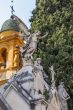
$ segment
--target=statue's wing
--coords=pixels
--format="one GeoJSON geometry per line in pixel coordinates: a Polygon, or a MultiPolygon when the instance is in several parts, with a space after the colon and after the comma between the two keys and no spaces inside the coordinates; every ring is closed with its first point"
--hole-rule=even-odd
{"type": "Polygon", "coordinates": [[[12,15],[11,18],[15,20],[16,20],[17,23],[21,32],[25,33],[25,35],[29,35],[30,34],[28,30],[28,28],[21,19],[16,16],[17,15],[12,15]]]}

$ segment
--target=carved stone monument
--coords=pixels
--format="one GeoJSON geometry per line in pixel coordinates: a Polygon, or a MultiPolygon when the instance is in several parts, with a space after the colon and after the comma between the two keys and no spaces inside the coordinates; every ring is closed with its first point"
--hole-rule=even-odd
{"type": "Polygon", "coordinates": [[[49,92],[49,96],[48,103],[49,101],[48,110],[61,110],[60,101],[58,96],[58,92],[55,85],[55,77],[54,76],[55,74],[53,66],[50,67],[50,68],[52,79],[51,83],[52,82],[49,92]]]}
{"type": "MultiPolygon", "coordinates": [[[[22,55],[23,65],[21,69],[16,71],[18,72],[10,78],[7,83],[0,88],[0,92],[3,99],[3,102],[1,98],[0,98],[2,102],[6,109],[7,110],[68,110],[67,104],[67,100],[70,98],[64,87],[64,86],[61,82],[60,85],[58,87],[58,91],[55,82],[55,74],[54,67],[52,66],[49,68],[51,72],[51,85],[49,85],[48,81],[48,77],[45,72],[44,73],[43,67],[41,63],[41,58],[37,58],[36,61],[33,61],[33,54],[36,50],[37,49],[37,45],[38,39],[40,39],[45,37],[49,34],[47,33],[43,36],[41,38],[40,33],[41,32],[36,32],[32,34],[30,33],[29,32],[27,28],[24,24],[17,16],[13,15],[12,14],[12,19],[17,21],[15,22],[18,23],[18,26],[20,30],[18,34],[20,39],[21,40],[17,40],[21,43],[24,43],[20,41],[22,41],[26,42],[23,47],[21,45],[21,49],[17,46],[15,47],[14,52],[12,51],[14,57],[13,58],[13,63],[12,63],[14,67],[19,66],[21,65],[20,50],[21,50],[22,55]],[[49,97],[47,101],[44,95],[45,92],[47,92],[49,97]],[[18,60],[19,58],[20,60],[20,61],[18,60]]],[[[3,107],[0,102],[0,110],[3,107]]],[[[0,64],[2,64],[2,59],[0,59],[0,64]]],[[[10,59],[11,62],[11,57],[9,57],[10,59]]],[[[5,110],[4,108],[3,110],[5,110]]],[[[13,36],[13,33],[12,34],[13,36]]],[[[17,42],[16,43],[17,45],[17,42]]]]}

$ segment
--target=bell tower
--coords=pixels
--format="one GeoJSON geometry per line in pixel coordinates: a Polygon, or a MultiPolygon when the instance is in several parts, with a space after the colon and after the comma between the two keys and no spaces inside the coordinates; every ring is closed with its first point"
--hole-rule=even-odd
{"type": "Polygon", "coordinates": [[[16,20],[14,20],[11,18],[6,21],[4,23],[1,29],[0,36],[0,85],[4,83],[14,74],[22,67],[22,59],[20,51],[20,48],[23,47],[24,43],[23,39],[20,37],[19,31],[20,31],[17,23],[16,20]]]}

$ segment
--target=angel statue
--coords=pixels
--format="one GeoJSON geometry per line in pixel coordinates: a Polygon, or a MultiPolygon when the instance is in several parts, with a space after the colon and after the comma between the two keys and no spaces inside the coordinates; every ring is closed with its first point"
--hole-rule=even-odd
{"type": "Polygon", "coordinates": [[[64,83],[65,82],[60,82],[59,86],[58,87],[58,91],[59,97],[61,104],[61,110],[68,110],[67,100],[71,98],[70,97],[65,88],[64,83]]]}
{"type": "Polygon", "coordinates": [[[36,32],[32,34],[30,34],[30,35],[26,41],[26,45],[27,46],[23,47],[23,52],[22,53],[25,59],[26,56],[27,57],[31,57],[33,54],[37,49],[37,44],[39,39],[45,38],[48,34],[48,33],[43,36],[42,37],[40,31],[39,31],[37,32],[36,32]]]}
{"type": "Polygon", "coordinates": [[[24,57],[29,56],[31,56],[33,54],[37,47],[37,43],[38,39],[40,39],[45,38],[48,34],[48,32],[45,32],[47,33],[43,36],[39,36],[41,35],[40,31],[38,31],[34,33],[31,34],[28,29],[27,26],[23,23],[24,22],[20,20],[17,16],[13,14],[11,17],[11,18],[17,22],[20,32],[21,33],[19,33],[21,37],[24,41],[26,44],[23,49],[23,52],[22,52],[24,56],[24,57]]]}

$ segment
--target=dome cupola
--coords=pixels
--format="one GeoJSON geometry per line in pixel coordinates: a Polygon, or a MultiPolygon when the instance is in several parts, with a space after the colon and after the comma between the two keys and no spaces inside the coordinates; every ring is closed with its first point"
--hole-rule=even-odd
{"type": "Polygon", "coordinates": [[[15,20],[11,18],[7,20],[3,23],[1,30],[1,32],[4,31],[13,30],[14,31],[18,31],[19,33],[19,29],[20,30],[16,20],[15,20]]]}

